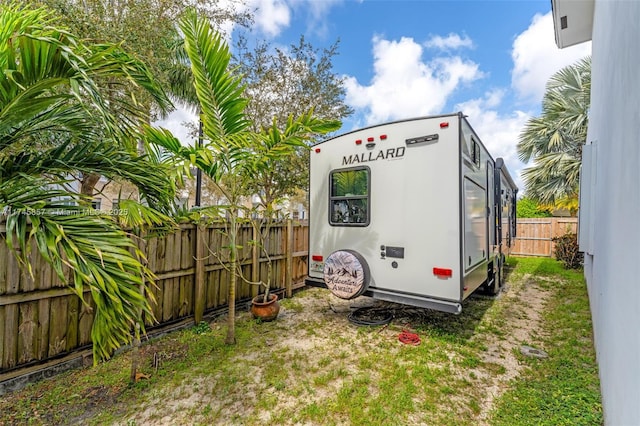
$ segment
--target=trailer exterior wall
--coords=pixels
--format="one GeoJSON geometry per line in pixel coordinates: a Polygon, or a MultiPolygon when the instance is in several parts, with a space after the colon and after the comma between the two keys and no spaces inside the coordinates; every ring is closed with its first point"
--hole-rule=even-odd
{"type": "MultiPolygon", "coordinates": [[[[455,115],[438,118],[406,121],[400,126],[393,124],[377,126],[350,133],[317,145],[312,153],[310,180],[311,191],[310,234],[310,255],[319,254],[325,259],[334,251],[348,248],[356,251],[364,256],[371,271],[371,290],[387,290],[409,296],[431,297],[445,301],[460,302],[461,298],[463,272],[460,267],[461,246],[460,230],[461,220],[459,117],[455,115]],[[360,166],[369,167],[371,183],[371,223],[367,226],[329,226],[329,210],[326,206],[329,198],[329,177],[332,170],[360,166]],[[402,248],[403,258],[383,255],[382,246],[402,248]],[[407,139],[438,134],[438,140],[406,144],[407,139]],[[452,270],[451,277],[441,278],[434,275],[433,268],[443,268],[452,270]],[[356,141],[366,141],[374,137],[375,147],[367,149],[364,142],[357,146],[356,141]],[[386,151],[403,154],[384,158],[379,157],[378,151],[386,151]],[[440,122],[448,121],[448,127],[440,128],[440,122]]],[[[308,275],[320,279],[323,273],[312,266],[308,275]]]]}
{"type": "Polygon", "coordinates": [[[463,298],[467,297],[486,281],[490,258],[493,254],[494,238],[490,238],[495,221],[493,207],[494,201],[493,176],[494,162],[486,149],[465,118],[461,116],[460,127],[460,152],[459,157],[462,181],[460,185],[462,201],[461,223],[462,237],[461,269],[463,273],[463,298]]]}
{"type": "Polygon", "coordinates": [[[500,183],[505,181],[505,205],[515,201],[515,187],[505,168],[496,169],[496,164],[462,113],[441,116],[425,117],[366,128],[331,139],[313,147],[310,163],[310,256],[308,285],[326,285],[342,298],[355,297],[362,293],[363,281],[369,285],[367,294],[376,298],[459,313],[462,301],[482,285],[493,295],[500,290],[502,258],[497,229],[501,208],[500,183]]]}

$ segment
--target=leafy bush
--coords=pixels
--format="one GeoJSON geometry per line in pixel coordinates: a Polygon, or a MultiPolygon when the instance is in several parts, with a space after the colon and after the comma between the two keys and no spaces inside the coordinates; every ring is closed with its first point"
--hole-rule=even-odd
{"type": "Polygon", "coordinates": [[[516,208],[516,214],[518,218],[529,218],[548,217],[552,216],[550,209],[542,206],[532,199],[527,197],[523,197],[517,201],[516,208]]]}
{"type": "Polygon", "coordinates": [[[552,238],[552,240],[555,244],[555,256],[558,261],[562,262],[566,269],[577,269],[582,267],[584,257],[583,253],[579,251],[579,248],[576,233],[568,232],[561,236],[552,238]]]}

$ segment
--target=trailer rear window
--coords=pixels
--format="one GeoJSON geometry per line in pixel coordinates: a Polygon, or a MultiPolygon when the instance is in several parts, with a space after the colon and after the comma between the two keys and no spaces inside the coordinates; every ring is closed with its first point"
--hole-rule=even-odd
{"type": "Polygon", "coordinates": [[[332,172],[330,178],[330,201],[329,205],[330,209],[329,216],[331,225],[348,226],[367,226],[369,222],[370,190],[370,170],[368,167],[342,170],[332,172]]]}

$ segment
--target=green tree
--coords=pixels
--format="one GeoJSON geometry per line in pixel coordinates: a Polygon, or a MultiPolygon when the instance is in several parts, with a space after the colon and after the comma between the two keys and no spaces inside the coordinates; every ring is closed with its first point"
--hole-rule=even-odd
{"type": "MultiPolygon", "coordinates": [[[[162,87],[168,87],[173,62],[172,51],[174,46],[173,41],[179,38],[177,27],[179,17],[188,7],[196,7],[200,15],[205,16],[219,27],[228,22],[244,25],[251,23],[250,13],[240,11],[231,3],[218,0],[91,0],[37,0],[31,3],[45,5],[60,15],[60,22],[69,28],[77,36],[95,43],[116,43],[129,52],[135,52],[137,57],[147,65],[162,87]]],[[[144,91],[138,91],[141,101],[150,108],[153,102],[144,91]]]]}
{"type": "Polygon", "coordinates": [[[542,104],[541,116],[529,119],[521,135],[517,146],[519,157],[523,162],[533,161],[533,165],[524,170],[523,176],[528,196],[540,203],[550,205],[575,206],[578,195],[582,145],[586,140],[591,81],[591,59],[587,57],[570,66],[565,67],[553,75],[548,82],[542,104]]]}
{"type": "MultiPolygon", "coordinates": [[[[179,38],[177,30],[177,20],[187,7],[195,6],[213,22],[220,26],[226,22],[245,24],[250,23],[250,14],[243,12],[238,12],[232,3],[215,0],[77,0],[36,0],[30,4],[43,4],[58,13],[60,22],[68,27],[72,33],[93,43],[116,43],[129,52],[135,52],[137,58],[146,64],[161,87],[169,87],[173,60],[172,55],[173,41],[179,38]]],[[[109,100],[109,105],[117,105],[114,101],[124,94],[132,94],[140,104],[145,106],[149,122],[166,112],[166,106],[158,102],[145,88],[110,75],[96,80],[109,100]]],[[[79,177],[82,187],[82,193],[91,196],[100,177],[98,172],[86,172],[79,177]]]]}
{"type": "Polygon", "coordinates": [[[6,226],[6,242],[18,257],[22,266],[31,273],[28,255],[33,244],[45,260],[51,263],[56,273],[83,301],[85,285],[89,288],[96,309],[91,334],[95,359],[108,358],[117,347],[131,340],[131,329],[139,320],[141,311],[152,315],[148,302],[139,288],[152,281],[152,273],[139,262],[142,254],[114,218],[91,210],[89,200],[68,184],[76,173],[98,172],[110,178],[121,178],[137,186],[148,211],[166,208],[174,197],[174,189],[160,164],[154,164],[126,148],[139,138],[139,124],[146,121],[147,112],[132,97],[121,96],[118,109],[112,107],[97,82],[105,78],[127,79],[134,86],[145,89],[160,102],[168,102],[144,65],[114,44],[85,44],[68,32],[56,26],[59,18],[43,9],[27,9],[18,3],[9,3],[0,9],[0,169],[0,206],[6,226]],[[69,206],[65,200],[72,200],[76,204],[69,206]]]}
{"type": "Polygon", "coordinates": [[[247,196],[246,183],[259,170],[270,165],[269,160],[276,160],[315,135],[334,130],[339,125],[335,122],[318,119],[310,111],[295,119],[289,118],[283,131],[275,124],[259,132],[253,131],[246,115],[247,99],[243,97],[244,89],[241,77],[229,70],[231,53],[219,34],[211,27],[206,18],[199,18],[194,11],[184,14],[179,26],[184,36],[185,50],[188,56],[201,115],[205,143],[203,147],[185,147],[167,131],[149,129],[149,141],[160,145],[180,159],[201,169],[215,184],[226,200],[226,205],[216,208],[224,208],[228,220],[229,260],[231,275],[228,297],[229,311],[226,344],[235,344],[235,306],[237,281],[239,276],[238,253],[239,246],[237,240],[241,216],[240,211],[245,209],[243,199],[247,196]]]}
{"type": "MultiPolygon", "coordinates": [[[[344,101],[345,93],[344,78],[334,73],[332,60],[338,53],[339,41],[327,48],[321,50],[315,48],[301,36],[297,44],[292,44],[288,49],[272,48],[265,42],[260,42],[251,50],[245,38],[240,37],[236,45],[237,54],[233,61],[242,75],[246,86],[245,96],[250,100],[245,113],[250,120],[254,131],[259,132],[264,128],[272,127],[274,119],[277,127],[284,128],[290,115],[301,116],[312,108],[315,116],[324,120],[336,121],[344,119],[354,112],[344,101]]],[[[247,191],[259,196],[263,209],[272,209],[281,199],[295,195],[300,190],[306,191],[308,186],[308,160],[309,150],[300,146],[278,160],[271,160],[270,168],[260,170],[248,184],[247,191]]],[[[309,139],[308,144],[318,140],[309,139]]]]}
{"type": "Polygon", "coordinates": [[[548,207],[539,205],[536,201],[528,197],[523,197],[517,201],[516,210],[516,214],[518,218],[530,218],[547,217],[551,217],[552,215],[548,207]]]}

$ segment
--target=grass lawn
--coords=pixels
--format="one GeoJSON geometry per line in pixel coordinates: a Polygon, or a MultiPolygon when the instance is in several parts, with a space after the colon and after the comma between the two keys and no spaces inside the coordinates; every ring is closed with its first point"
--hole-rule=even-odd
{"type": "Polygon", "coordinates": [[[156,425],[193,424],[430,425],[602,425],[598,375],[592,340],[592,330],[587,294],[581,271],[566,271],[554,260],[539,258],[513,258],[509,261],[506,291],[496,298],[473,296],[465,302],[461,316],[384,303],[375,305],[394,313],[394,320],[388,326],[368,327],[352,325],[346,317],[352,305],[333,297],[324,289],[304,289],[283,302],[280,317],[272,323],[259,323],[243,312],[237,318],[237,345],[224,346],[225,326],[223,317],[149,342],[140,349],[143,379],[134,384],[128,383],[131,352],[125,352],[96,367],[69,372],[0,398],[0,424],[87,424],[156,425]],[[417,333],[422,342],[418,346],[404,345],[397,338],[404,329],[417,333]],[[526,357],[520,350],[524,344],[549,354],[547,358],[526,357]]]}

